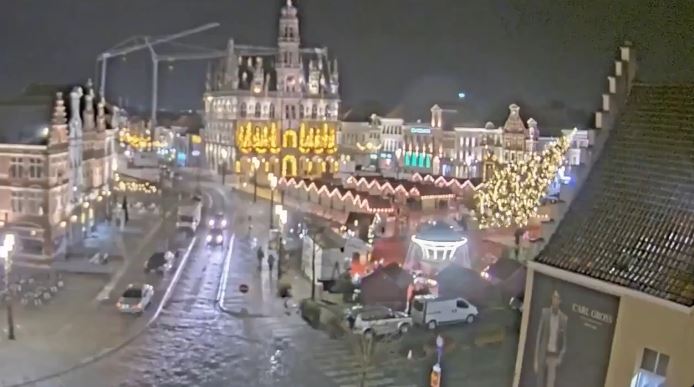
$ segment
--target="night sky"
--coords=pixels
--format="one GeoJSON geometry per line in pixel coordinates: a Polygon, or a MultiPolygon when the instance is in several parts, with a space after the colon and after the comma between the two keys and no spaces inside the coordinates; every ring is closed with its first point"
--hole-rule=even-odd
{"type": "MultiPolygon", "coordinates": [[[[641,80],[652,82],[694,80],[694,1],[598,0],[555,1],[551,0],[298,0],[304,45],[327,46],[340,62],[344,106],[380,106],[386,112],[398,106],[407,118],[427,118],[430,104],[455,100],[459,91],[464,91],[472,119],[491,120],[501,125],[511,102],[519,103],[523,117],[533,116],[545,127],[587,125],[594,109],[598,108],[619,42],[629,39],[639,51],[641,80]]],[[[96,54],[134,35],[156,35],[172,33],[216,20],[223,26],[183,41],[222,49],[230,36],[240,44],[274,45],[281,0],[3,0],[0,15],[0,97],[11,97],[30,82],[65,83],[79,81],[94,75],[96,54]]],[[[204,85],[206,65],[196,62],[162,67],[160,107],[170,109],[199,108],[204,85]]],[[[125,97],[130,104],[147,108],[150,71],[145,51],[122,60],[110,60],[109,97],[125,97]]]]}

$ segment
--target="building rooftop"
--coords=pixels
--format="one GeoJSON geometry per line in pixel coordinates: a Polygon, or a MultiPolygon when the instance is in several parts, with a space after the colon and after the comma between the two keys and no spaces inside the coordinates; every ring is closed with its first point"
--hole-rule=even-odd
{"type": "Polygon", "coordinates": [[[610,135],[600,157],[551,239],[536,260],[541,263],[629,288],[685,306],[694,306],[694,121],[694,102],[691,97],[694,93],[694,86],[650,85],[637,84],[632,88],[624,113],[610,135]]]}

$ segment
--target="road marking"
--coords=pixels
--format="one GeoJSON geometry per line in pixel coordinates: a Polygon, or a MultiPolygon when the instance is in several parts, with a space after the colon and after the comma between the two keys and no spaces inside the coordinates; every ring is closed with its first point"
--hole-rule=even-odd
{"type": "Polygon", "coordinates": [[[227,287],[228,273],[236,235],[235,233],[231,235],[229,242],[227,254],[225,256],[224,260],[222,273],[220,276],[217,295],[217,302],[219,306],[222,310],[225,310],[224,306],[224,302],[226,294],[227,287]]]}
{"type": "Polygon", "coordinates": [[[134,254],[129,254],[125,246],[122,236],[119,234],[116,242],[120,250],[122,256],[125,258],[123,263],[116,274],[111,279],[107,285],[105,285],[101,292],[97,296],[95,300],[98,302],[108,300],[112,291],[123,276],[132,263],[133,259],[132,257],[139,255],[146,245],[159,230],[163,224],[163,219],[160,219],[144,238],[143,242],[139,245],[134,254]]]}

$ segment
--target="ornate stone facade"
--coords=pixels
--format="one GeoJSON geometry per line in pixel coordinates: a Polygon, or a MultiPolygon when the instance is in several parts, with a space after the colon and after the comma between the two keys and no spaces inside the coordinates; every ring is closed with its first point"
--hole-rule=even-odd
{"type": "Polygon", "coordinates": [[[336,170],[337,164],[335,157],[337,149],[338,113],[340,105],[337,61],[330,62],[325,48],[302,48],[299,29],[298,10],[290,1],[280,11],[277,46],[270,48],[239,46],[230,40],[227,49],[227,57],[216,64],[208,79],[207,91],[204,96],[205,124],[203,135],[206,162],[212,170],[246,176],[257,168],[259,173],[272,173],[283,176],[314,176],[336,170]]]}

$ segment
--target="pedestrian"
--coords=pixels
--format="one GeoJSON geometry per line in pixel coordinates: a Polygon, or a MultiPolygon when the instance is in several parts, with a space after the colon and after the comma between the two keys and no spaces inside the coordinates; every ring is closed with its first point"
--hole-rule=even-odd
{"type": "Polygon", "coordinates": [[[257,252],[258,268],[259,272],[262,268],[262,261],[264,257],[264,253],[262,249],[262,247],[258,247],[257,252]]]}
{"type": "Polygon", "coordinates": [[[269,271],[272,272],[275,259],[274,255],[270,254],[269,254],[267,262],[268,262],[269,271]]]}

